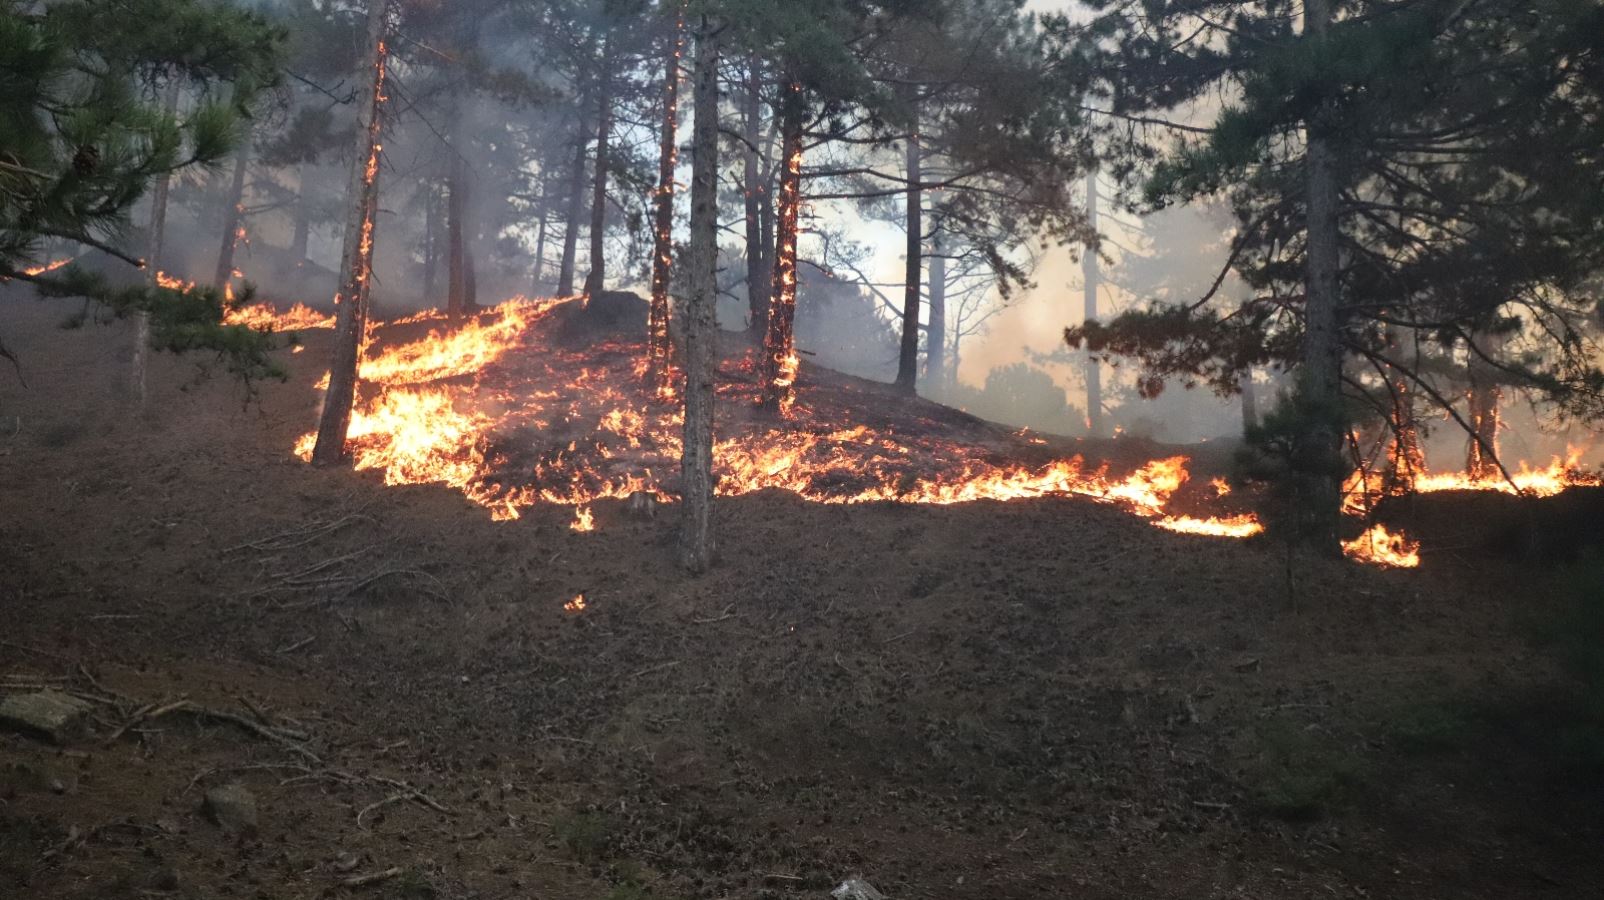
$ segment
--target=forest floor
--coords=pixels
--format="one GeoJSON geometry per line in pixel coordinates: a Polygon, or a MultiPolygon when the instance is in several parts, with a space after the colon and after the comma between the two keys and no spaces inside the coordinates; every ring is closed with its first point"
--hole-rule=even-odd
{"type": "Polygon", "coordinates": [[[674,509],[636,520],[618,502],[597,504],[598,531],[570,532],[570,510],[537,507],[505,524],[443,487],[384,487],[377,477],[306,467],[287,451],[315,414],[316,343],[250,405],[225,374],[199,377],[194,359],[155,359],[148,414],[131,417],[120,383],[130,335],[122,324],[62,332],[59,306],[0,305],[0,332],[22,360],[28,388],[0,373],[0,695],[49,686],[95,697],[95,733],[61,746],[0,732],[0,896],[24,898],[610,898],[823,897],[846,876],[861,875],[894,900],[918,898],[1479,898],[1604,896],[1604,778],[1568,765],[1559,751],[1564,675],[1530,640],[1531,622],[1560,612],[1549,574],[1445,545],[1414,572],[1289,557],[1277,544],[1171,535],[1106,505],[1069,497],[937,507],[817,505],[777,491],[719,501],[720,566],[691,578],[674,566],[674,509]],[[256,833],[229,836],[200,813],[207,789],[238,782],[257,798],[256,833]],[[361,589],[330,594],[316,583],[335,574],[361,589]],[[234,719],[166,708],[181,698],[234,719]]]}

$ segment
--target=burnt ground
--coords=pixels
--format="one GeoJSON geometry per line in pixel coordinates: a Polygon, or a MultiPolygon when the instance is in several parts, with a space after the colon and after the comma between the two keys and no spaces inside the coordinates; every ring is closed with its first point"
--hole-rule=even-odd
{"type": "Polygon", "coordinates": [[[1288,556],[1276,544],[1183,538],[1089,501],[1070,498],[944,507],[820,506],[773,492],[719,502],[722,565],[690,579],[673,566],[673,510],[631,519],[621,503],[597,504],[597,533],[572,534],[567,509],[539,509],[502,525],[445,488],[385,488],[373,477],[306,468],[286,451],[313,413],[314,346],[249,407],[227,377],[198,378],[195,359],[157,359],[149,414],[136,418],[117,389],[125,329],[55,330],[59,308],[9,304],[0,323],[25,364],[27,390],[6,379],[0,407],[0,694],[48,684],[97,698],[94,732],[63,747],[0,733],[0,896],[36,898],[627,898],[820,897],[849,874],[901,898],[1591,898],[1604,895],[1604,792],[1597,777],[1555,764],[1545,709],[1561,678],[1521,624],[1551,608],[1546,576],[1454,541],[1429,549],[1421,571],[1390,572],[1288,556]],[[200,815],[203,792],[233,781],[248,787],[261,807],[257,834],[230,838],[200,815]],[[182,698],[291,735],[178,711],[150,714],[182,698]],[[585,611],[563,610],[582,591],[585,611]]]}

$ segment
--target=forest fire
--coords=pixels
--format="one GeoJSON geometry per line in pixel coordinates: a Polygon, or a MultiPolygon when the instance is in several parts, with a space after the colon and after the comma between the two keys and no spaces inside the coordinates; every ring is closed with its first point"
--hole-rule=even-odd
{"type": "MultiPolygon", "coordinates": [[[[421,339],[388,345],[362,362],[362,387],[347,443],[357,469],[382,471],[387,484],[437,483],[457,488],[499,520],[518,519],[521,510],[541,503],[574,507],[571,530],[584,534],[597,528],[592,503],[644,493],[667,501],[675,492],[662,476],[677,471],[682,422],[677,406],[655,403],[639,371],[640,348],[615,341],[581,351],[563,350],[545,324],[552,313],[573,301],[518,298],[451,329],[436,329],[421,339]]],[[[1250,513],[1200,518],[1170,513],[1169,502],[1190,478],[1186,457],[1155,460],[1124,476],[1074,457],[1034,466],[1000,462],[948,438],[862,425],[847,429],[812,426],[803,396],[790,423],[763,420],[727,429],[715,448],[719,495],[732,496],[777,489],[828,505],[885,502],[938,505],[1074,494],[1111,504],[1177,533],[1237,538],[1258,534],[1263,528],[1250,513]]],[[[762,391],[752,355],[726,364],[725,409],[753,406],[762,391]]],[[[429,313],[375,327],[375,343],[406,324],[433,320],[429,313]]],[[[309,459],[314,439],[309,433],[297,443],[296,454],[309,459]]]]}
{"type": "Polygon", "coordinates": [[[1355,539],[1343,544],[1344,553],[1351,559],[1390,568],[1414,568],[1420,565],[1420,544],[1403,535],[1390,532],[1385,526],[1377,524],[1355,539]]]}
{"type": "Polygon", "coordinates": [[[319,312],[301,303],[296,303],[282,313],[270,304],[253,304],[229,310],[224,316],[223,323],[229,325],[241,325],[264,331],[281,332],[320,329],[330,329],[334,327],[334,317],[319,312]]]}
{"type": "Polygon", "coordinates": [[[33,266],[23,269],[23,274],[30,277],[34,277],[50,273],[58,270],[72,263],[74,259],[70,257],[51,261],[49,263],[33,266]]]}

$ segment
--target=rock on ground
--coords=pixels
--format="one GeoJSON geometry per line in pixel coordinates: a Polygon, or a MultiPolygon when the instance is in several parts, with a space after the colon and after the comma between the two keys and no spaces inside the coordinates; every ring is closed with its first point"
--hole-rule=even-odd
{"type": "Polygon", "coordinates": [[[54,690],[39,693],[12,695],[0,702],[0,727],[44,737],[57,744],[66,743],[83,733],[90,708],[89,703],[54,690]]]}
{"type": "Polygon", "coordinates": [[[233,834],[248,834],[256,832],[258,823],[256,799],[252,793],[237,783],[207,790],[201,809],[207,817],[226,832],[233,834]]]}

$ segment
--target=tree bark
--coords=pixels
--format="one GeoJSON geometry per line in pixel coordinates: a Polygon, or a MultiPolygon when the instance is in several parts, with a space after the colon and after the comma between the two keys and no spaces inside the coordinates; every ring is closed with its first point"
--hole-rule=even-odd
{"type": "Polygon", "coordinates": [[[439,210],[439,197],[433,185],[429,184],[425,202],[425,227],[423,299],[426,306],[434,304],[437,293],[439,247],[440,243],[439,210]]]}
{"type": "Polygon", "coordinates": [[[761,71],[757,56],[749,56],[743,120],[744,154],[744,187],[748,308],[749,312],[748,331],[754,341],[760,338],[766,327],[770,300],[771,272],[765,232],[765,207],[769,206],[768,186],[759,149],[761,122],[761,71]]]}
{"type": "Polygon", "coordinates": [[[549,221],[549,205],[550,185],[549,180],[543,174],[541,180],[541,191],[538,203],[539,212],[536,247],[534,253],[534,265],[531,283],[531,296],[542,296],[545,276],[545,260],[549,221]]]}
{"type": "MultiPolygon", "coordinates": [[[[1094,353],[1087,349],[1084,361],[1084,376],[1086,395],[1086,422],[1089,436],[1096,438],[1107,436],[1102,390],[1101,366],[1094,353]]],[[[1083,313],[1086,323],[1095,321],[1100,317],[1099,298],[1102,280],[1099,255],[1096,247],[1087,247],[1082,262],[1084,287],[1083,302],[1083,313]]],[[[1095,170],[1086,176],[1086,208],[1089,227],[1095,232],[1099,228],[1100,206],[1095,170]]]]}
{"type": "Polygon", "coordinates": [[[224,214],[221,244],[214,275],[213,285],[220,291],[226,291],[233,277],[235,252],[243,220],[243,197],[251,148],[247,142],[237,150],[228,200],[224,214]]]}
{"type": "Polygon", "coordinates": [[[660,164],[655,213],[653,274],[648,327],[648,379],[657,396],[666,399],[672,396],[670,322],[670,289],[673,265],[673,244],[674,180],[678,157],[678,114],[679,68],[685,45],[685,4],[681,3],[677,16],[664,76],[662,130],[660,144],[660,164]]]}
{"type": "Polygon", "coordinates": [[[383,127],[388,60],[387,36],[392,0],[369,0],[367,37],[369,82],[365,84],[358,111],[363,118],[359,129],[348,201],[351,209],[344,236],[340,292],[335,299],[337,307],[336,328],[330,376],[313,453],[313,462],[322,465],[339,464],[345,457],[345,445],[351,418],[362,343],[364,338],[375,234],[380,160],[380,140],[383,127]]]}
{"type": "Polygon", "coordinates": [[[603,39],[600,70],[598,76],[598,122],[593,179],[590,236],[590,268],[584,288],[585,295],[594,296],[605,289],[605,234],[607,206],[607,186],[609,174],[609,148],[612,123],[612,91],[610,36],[603,39]]]}
{"type": "Polygon", "coordinates": [[[1259,426],[1258,398],[1257,387],[1252,370],[1248,369],[1239,379],[1243,432],[1244,436],[1259,426]]]}
{"type": "Polygon", "coordinates": [[[776,245],[764,354],[762,408],[784,415],[794,401],[794,388],[799,368],[799,358],[795,350],[794,325],[798,286],[797,262],[803,152],[803,122],[804,110],[801,83],[790,80],[782,104],[782,168],[777,216],[776,245]]]}
{"type": "Polygon", "coordinates": [[[303,265],[307,257],[309,245],[311,225],[311,195],[309,181],[313,167],[309,165],[303,165],[300,170],[300,185],[295,208],[293,229],[290,247],[290,255],[297,267],[303,265]]]}
{"type": "Polygon", "coordinates": [[[894,384],[901,392],[912,395],[917,393],[920,315],[923,283],[923,226],[922,152],[917,101],[914,100],[906,152],[906,175],[909,185],[906,201],[906,255],[904,307],[902,315],[898,373],[894,384]]]}
{"type": "MultiPolygon", "coordinates": [[[[563,249],[559,267],[557,294],[560,298],[573,296],[575,283],[578,240],[583,212],[586,167],[589,141],[582,123],[576,136],[575,156],[569,174],[569,188],[563,249]]],[[[580,109],[587,105],[586,98],[581,96],[580,109]]]]}
{"type": "Polygon", "coordinates": [[[682,564],[695,574],[710,567],[713,555],[712,510],[714,489],[713,464],[716,341],[717,191],[719,143],[718,48],[714,25],[703,15],[697,43],[690,234],[688,265],[689,288],[685,314],[685,369],[682,486],[683,507],[679,550],[682,564]]]}
{"type": "MultiPolygon", "coordinates": [[[[157,178],[154,186],[146,258],[145,278],[147,288],[156,288],[164,247],[166,218],[172,176],[164,174],[157,178]]],[[[148,312],[141,310],[135,314],[135,332],[130,377],[137,410],[144,410],[147,396],[147,375],[150,335],[150,317],[148,312]]],[[[164,99],[164,110],[169,117],[176,117],[180,94],[180,80],[174,75],[169,81],[164,99]]]]}
{"type": "Polygon", "coordinates": [[[945,393],[948,383],[947,363],[946,290],[946,248],[938,227],[932,239],[932,251],[929,261],[929,296],[926,375],[928,390],[938,395],[945,393]]]}
{"type": "Polygon", "coordinates": [[[468,311],[468,287],[469,279],[465,219],[468,204],[469,178],[464,152],[465,147],[462,110],[463,94],[459,87],[451,93],[451,133],[447,198],[448,287],[447,312],[454,319],[461,319],[468,311]]]}
{"type": "Polygon", "coordinates": [[[1507,340],[1503,334],[1487,332],[1473,335],[1468,364],[1469,383],[1468,400],[1468,419],[1472,433],[1468,443],[1466,473],[1474,481],[1497,481],[1503,477],[1498,459],[1499,453],[1500,406],[1502,395],[1499,370],[1493,363],[1483,358],[1483,354],[1496,360],[1507,340]]]}
{"type": "MultiPolygon", "coordinates": [[[[1304,425],[1299,450],[1301,537],[1321,553],[1340,556],[1341,448],[1344,434],[1341,389],[1342,354],[1339,307],[1340,228],[1339,224],[1337,158],[1322,111],[1317,110],[1306,124],[1307,146],[1307,252],[1305,327],[1299,388],[1304,425]]],[[[1331,20],[1330,0],[1305,0],[1305,32],[1317,40],[1325,39],[1331,20]]]]}

